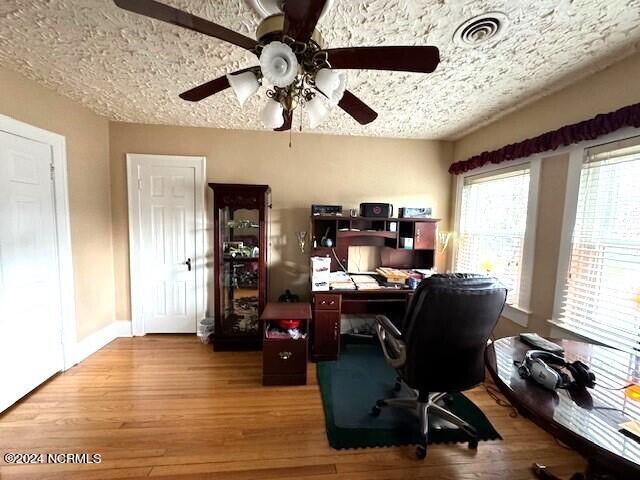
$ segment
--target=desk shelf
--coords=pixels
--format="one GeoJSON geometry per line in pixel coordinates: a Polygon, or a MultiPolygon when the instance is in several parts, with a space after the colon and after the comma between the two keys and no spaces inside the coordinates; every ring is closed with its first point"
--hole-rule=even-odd
{"type": "Polygon", "coordinates": [[[397,237],[396,232],[384,231],[337,231],[337,239],[344,238],[358,238],[362,237],[381,238],[396,239],[397,237]]]}
{"type": "Polygon", "coordinates": [[[345,267],[348,261],[349,247],[354,246],[371,246],[380,248],[381,261],[384,266],[395,268],[422,268],[426,269],[434,267],[436,243],[436,230],[439,219],[429,218],[379,218],[357,217],[331,216],[311,216],[311,226],[312,256],[327,256],[332,258],[331,268],[333,272],[340,268],[333,255],[332,248],[345,267]],[[412,240],[412,248],[404,248],[401,238],[412,240]],[[323,247],[323,238],[331,241],[332,247],[323,247]]]}

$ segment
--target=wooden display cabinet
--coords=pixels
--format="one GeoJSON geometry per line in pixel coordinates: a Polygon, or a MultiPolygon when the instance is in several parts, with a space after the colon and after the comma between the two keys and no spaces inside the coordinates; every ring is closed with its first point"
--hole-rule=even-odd
{"type": "Polygon", "coordinates": [[[266,304],[267,290],[268,217],[270,206],[270,188],[266,185],[254,185],[210,183],[214,198],[214,290],[213,294],[215,299],[213,345],[214,350],[260,350],[262,346],[262,326],[258,319],[266,304]]]}

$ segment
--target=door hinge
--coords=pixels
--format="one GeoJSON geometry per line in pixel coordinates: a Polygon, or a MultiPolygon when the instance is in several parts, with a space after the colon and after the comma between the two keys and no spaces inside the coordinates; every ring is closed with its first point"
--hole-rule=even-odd
{"type": "Polygon", "coordinates": [[[55,167],[54,163],[50,163],[50,177],[52,181],[55,179],[55,167]]]}

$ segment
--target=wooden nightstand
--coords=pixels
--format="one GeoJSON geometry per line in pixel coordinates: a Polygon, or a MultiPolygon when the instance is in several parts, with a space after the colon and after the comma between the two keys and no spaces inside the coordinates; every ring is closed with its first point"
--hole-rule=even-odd
{"type": "Polygon", "coordinates": [[[312,317],[310,303],[268,303],[265,308],[260,318],[263,323],[263,385],[305,385],[307,378],[307,367],[309,324],[312,317]],[[304,338],[294,339],[290,337],[284,338],[274,338],[269,336],[271,326],[276,325],[279,320],[300,320],[299,330],[304,334],[304,338]]]}

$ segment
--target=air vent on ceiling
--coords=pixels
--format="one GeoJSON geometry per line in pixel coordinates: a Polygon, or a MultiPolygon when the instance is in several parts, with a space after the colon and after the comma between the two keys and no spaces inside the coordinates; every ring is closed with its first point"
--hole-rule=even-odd
{"type": "Polygon", "coordinates": [[[500,12],[491,12],[473,17],[461,24],[455,31],[453,39],[458,45],[466,47],[472,47],[497,41],[505,32],[508,21],[508,17],[504,14],[500,12]]]}

